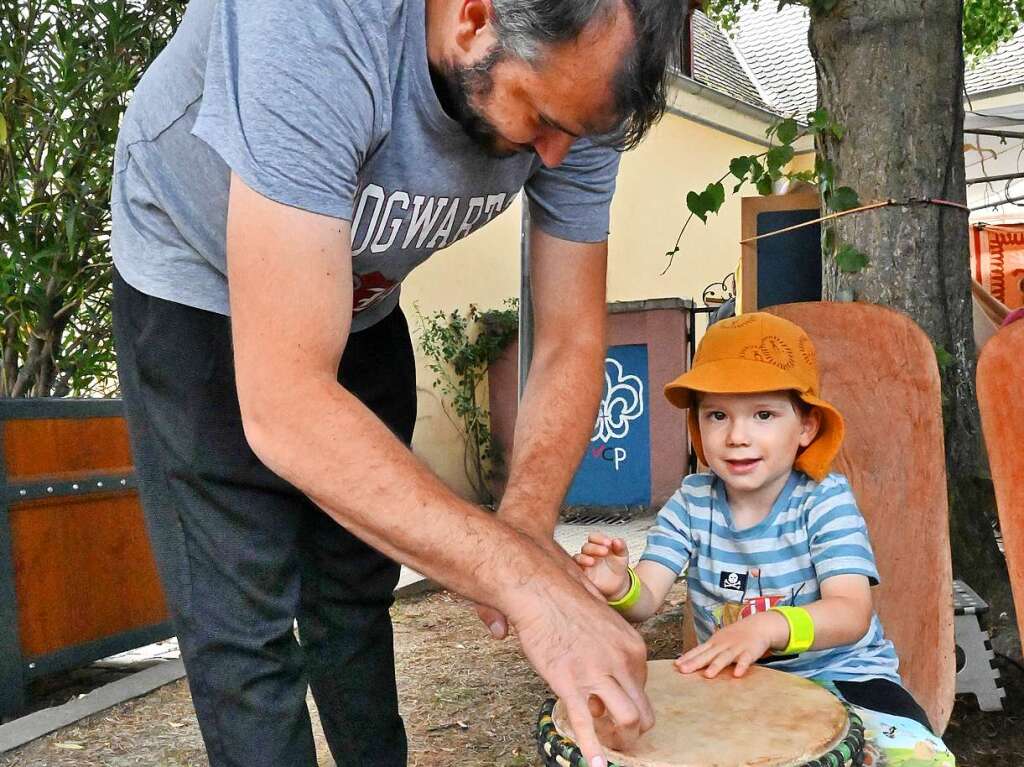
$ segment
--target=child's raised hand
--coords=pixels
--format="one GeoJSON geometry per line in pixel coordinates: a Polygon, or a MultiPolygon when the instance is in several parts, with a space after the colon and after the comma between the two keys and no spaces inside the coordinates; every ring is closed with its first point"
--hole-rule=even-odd
{"type": "Polygon", "coordinates": [[[685,653],[673,663],[681,673],[691,673],[704,668],[704,677],[712,678],[729,665],[735,663],[733,674],[736,678],[743,676],[751,665],[767,653],[783,637],[781,644],[785,643],[789,629],[784,617],[774,612],[767,612],[747,617],[717,631],[705,642],[685,653]]]}
{"type": "Polygon", "coordinates": [[[629,586],[629,577],[627,573],[628,559],[628,549],[625,541],[619,538],[614,539],[600,532],[590,533],[587,542],[583,545],[579,554],[575,555],[574,559],[584,571],[587,577],[606,598],[611,600],[622,596],[629,586]]]}

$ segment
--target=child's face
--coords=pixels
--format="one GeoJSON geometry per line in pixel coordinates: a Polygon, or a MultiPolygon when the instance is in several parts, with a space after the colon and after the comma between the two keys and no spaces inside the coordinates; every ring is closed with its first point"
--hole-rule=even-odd
{"type": "Polygon", "coordinates": [[[799,449],[810,444],[818,432],[820,418],[815,410],[805,414],[798,409],[788,391],[748,394],[702,394],[698,408],[699,425],[705,455],[711,468],[733,493],[751,494],[764,490],[779,492],[789,475],[799,449]]]}

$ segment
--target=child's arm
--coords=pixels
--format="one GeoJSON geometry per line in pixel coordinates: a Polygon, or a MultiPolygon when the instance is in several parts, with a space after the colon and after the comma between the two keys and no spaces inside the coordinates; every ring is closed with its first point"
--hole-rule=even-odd
{"type": "MultiPolygon", "coordinates": [[[[628,559],[628,549],[624,540],[617,538],[613,539],[602,533],[592,533],[578,555],[574,557],[589,579],[605,597],[609,601],[615,601],[625,596],[631,585],[627,571],[628,559]]],[[[663,602],[676,578],[676,574],[668,568],[650,561],[641,561],[635,569],[640,582],[640,593],[638,601],[628,609],[620,611],[629,621],[640,622],[654,614],[663,602]]]]}
{"type": "Polygon", "coordinates": [[[621,613],[629,620],[635,622],[640,622],[652,616],[664,602],[669,591],[678,577],[673,571],[666,567],[650,560],[644,560],[639,562],[635,570],[641,583],[641,593],[638,602],[630,609],[621,613]]]}
{"type": "Polygon", "coordinates": [[[811,649],[817,650],[856,643],[866,634],[870,627],[873,610],[873,605],[868,578],[858,574],[840,574],[820,582],[821,599],[803,606],[811,615],[815,629],[815,638],[811,649]]]}
{"type": "MultiPolygon", "coordinates": [[[[730,664],[735,663],[734,676],[742,676],[751,665],[770,650],[781,651],[788,645],[790,634],[789,625],[782,615],[772,610],[745,618],[716,632],[709,640],[686,653],[675,662],[678,669],[684,673],[689,673],[705,668],[704,675],[710,679],[730,664]]],[[[810,649],[819,650],[855,643],[861,639],[869,629],[873,609],[868,578],[855,574],[840,574],[822,581],[820,585],[821,599],[802,606],[810,615],[814,625],[814,641],[810,649]]]]}

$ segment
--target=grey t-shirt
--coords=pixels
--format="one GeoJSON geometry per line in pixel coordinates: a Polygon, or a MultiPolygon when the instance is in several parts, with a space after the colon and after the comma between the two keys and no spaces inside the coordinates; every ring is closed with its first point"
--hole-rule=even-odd
{"type": "Polygon", "coordinates": [[[505,211],[525,184],[533,221],[553,236],[581,242],[605,241],[618,161],[617,151],[579,139],[558,169],[547,169],[532,152],[498,160],[484,154],[442,110],[432,86],[426,58],[425,0],[191,0],[177,33],[144,75],[124,119],[118,141],[112,199],[114,261],[125,280],[145,294],[228,315],[225,233],[230,170],[265,197],[288,205],[352,222],[355,330],[365,328],[388,314],[398,302],[400,280],[433,253],[459,240],[505,211]]]}

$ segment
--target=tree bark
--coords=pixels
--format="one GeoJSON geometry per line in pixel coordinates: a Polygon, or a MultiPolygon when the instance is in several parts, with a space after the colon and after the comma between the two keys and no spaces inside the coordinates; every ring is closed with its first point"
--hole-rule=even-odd
{"type": "MultiPolygon", "coordinates": [[[[954,0],[842,0],[830,13],[812,16],[808,41],[816,64],[819,104],[846,130],[840,141],[829,135],[818,148],[835,166],[836,186],[851,186],[864,202],[936,198],[964,204],[966,195],[963,147],[963,102],[962,3],[954,0]]],[[[952,359],[942,372],[951,541],[955,574],[989,601],[999,650],[1021,657],[1006,566],[993,535],[995,504],[983,446],[975,390],[976,353],[973,335],[967,210],[924,203],[864,211],[834,221],[835,241],[853,245],[870,257],[869,268],[854,274],[842,273],[827,252],[823,264],[823,289],[826,296],[851,295],[856,300],[887,305],[908,314],[952,359]]]]}

